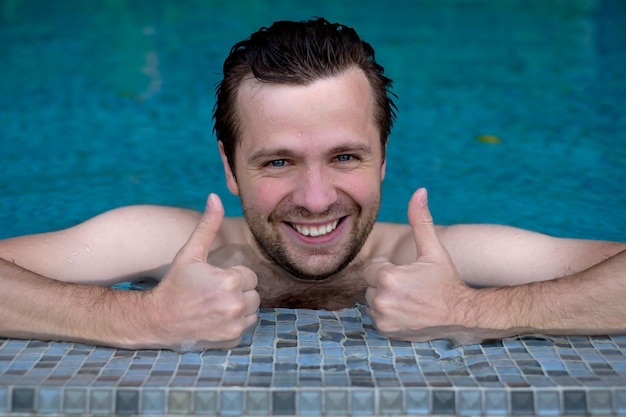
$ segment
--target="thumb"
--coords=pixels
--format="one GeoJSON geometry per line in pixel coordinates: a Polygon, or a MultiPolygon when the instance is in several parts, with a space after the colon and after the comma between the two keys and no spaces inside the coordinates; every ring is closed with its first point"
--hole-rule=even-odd
{"type": "Polygon", "coordinates": [[[207,262],[208,255],[214,239],[224,219],[224,209],[220,199],[216,194],[212,193],[208,197],[204,211],[196,226],[185,245],[181,248],[176,257],[178,261],[189,262],[207,262]]]}
{"type": "Polygon", "coordinates": [[[420,258],[426,256],[435,256],[440,253],[442,247],[436,232],[432,216],[429,210],[427,190],[424,188],[419,188],[413,195],[409,203],[408,214],[409,222],[412,228],[414,238],[420,258]]]}

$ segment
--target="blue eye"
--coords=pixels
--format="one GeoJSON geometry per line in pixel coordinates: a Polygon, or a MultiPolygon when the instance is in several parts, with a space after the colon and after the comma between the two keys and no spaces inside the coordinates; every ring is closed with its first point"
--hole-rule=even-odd
{"type": "Polygon", "coordinates": [[[278,159],[280,160],[274,160],[269,163],[270,166],[275,167],[284,167],[286,164],[286,160],[282,159],[278,159]]]}
{"type": "Polygon", "coordinates": [[[341,162],[345,162],[349,161],[353,159],[353,157],[352,155],[344,154],[342,155],[337,156],[337,160],[341,162]]]}

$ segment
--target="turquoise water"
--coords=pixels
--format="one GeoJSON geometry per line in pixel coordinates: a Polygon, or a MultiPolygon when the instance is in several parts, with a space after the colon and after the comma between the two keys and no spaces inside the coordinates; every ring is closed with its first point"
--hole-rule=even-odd
{"type": "Polygon", "coordinates": [[[319,15],[354,27],[377,49],[377,56],[395,82],[399,117],[390,141],[380,220],[404,222],[407,202],[415,188],[425,185],[430,189],[432,211],[437,223],[482,222],[504,223],[564,236],[625,240],[626,169],[626,1],[575,0],[337,1],[296,2],[278,1],[68,1],[0,0],[0,238],[67,227],[110,208],[128,204],[149,203],[201,208],[209,191],[220,193],[229,215],[240,215],[238,200],[228,194],[212,132],[211,111],[222,62],[232,44],[264,25],[280,19],[306,19],[319,15]]]}

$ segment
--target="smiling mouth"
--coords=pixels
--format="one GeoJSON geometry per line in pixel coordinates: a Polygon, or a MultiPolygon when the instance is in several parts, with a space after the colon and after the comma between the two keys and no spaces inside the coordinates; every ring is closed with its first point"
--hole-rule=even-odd
{"type": "Polygon", "coordinates": [[[325,225],[317,226],[305,226],[292,223],[290,225],[299,233],[304,236],[308,236],[313,237],[323,236],[334,231],[337,227],[339,220],[335,220],[325,225]]]}

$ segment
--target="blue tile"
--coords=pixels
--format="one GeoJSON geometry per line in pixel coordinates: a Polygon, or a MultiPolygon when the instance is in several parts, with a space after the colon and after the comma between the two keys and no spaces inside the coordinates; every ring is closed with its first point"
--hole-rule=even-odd
{"type": "Polygon", "coordinates": [[[457,391],[457,403],[456,410],[457,414],[462,415],[480,415],[482,412],[482,392],[479,390],[462,389],[462,390],[457,391]]]}
{"type": "Polygon", "coordinates": [[[195,391],[193,394],[193,409],[195,414],[204,415],[215,415],[218,410],[218,397],[217,392],[213,391],[195,391]]]}
{"type": "Polygon", "coordinates": [[[511,403],[511,411],[513,415],[531,415],[535,414],[534,399],[534,392],[527,390],[522,390],[520,391],[512,391],[510,395],[511,403]]]}
{"type": "Polygon", "coordinates": [[[70,414],[85,414],[87,411],[87,391],[84,389],[77,389],[67,388],[64,393],[63,400],[63,408],[65,413],[70,414]]]}
{"type": "Polygon", "coordinates": [[[536,406],[536,414],[540,416],[553,416],[562,414],[561,403],[561,398],[560,391],[552,390],[540,390],[535,392],[536,406]]]}
{"type": "Polygon", "coordinates": [[[276,390],[272,392],[272,413],[276,415],[292,415],[296,414],[296,402],[295,404],[296,395],[295,391],[289,390],[284,391],[280,390],[276,390]]]}
{"type": "Polygon", "coordinates": [[[413,388],[409,388],[405,390],[406,406],[406,410],[407,414],[412,414],[423,415],[430,414],[430,394],[427,389],[413,388]]]}
{"type": "Polygon", "coordinates": [[[139,411],[139,393],[137,390],[121,389],[116,392],[115,411],[118,414],[137,414],[139,411]]]}
{"type": "Polygon", "coordinates": [[[564,390],[563,393],[563,403],[564,413],[569,414],[587,414],[587,409],[586,396],[585,391],[581,390],[564,390]]]}
{"type": "Polygon", "coordinates": [[[90,412],[93,414],[102,414],[104,415],[111,414],[113,410],[113,398],[114,398],[112,390],[108,389],[100,389],[96,388],[91,390],[90,395],[90,402],[89,400],[90,408],[90,412]]]}
{"type": "Polygon", "coordinates": [[[11,410],[14,412],[34,412],[35,388],[13,388],[11,406],[11,410]]]}
{"type": "Polygon", "coordinates": [[[432,412],[435,414],[456,414],[455,395],[455,391],[449,390],[436,389],[431,392],[431,396],[432,412]]]}
{"type": "Polygon", "coordinates": [[[485,400],[485,415],[509,415],[509,404],[508,395],[507,391],[503,390],[488,390],[484,392],[485,400]]]}
{"type": "Polygon", "coordinates": [[[403,391],[400,389],[380,389],[378,397],[379,410],[378,410],[380,414],[399,414],[403,413],[404,404],[403,403],[403,391]]]}
{"type": "Polygon", "coordinates": [[[349,414],[349,398],[347,390],[339,389],[330,391],[330,390],[325,391],[324,400],[324,410],[327,414],[334,415],[344,415],[349,414]]]}
{"type": "Polygon", "coordinates": [[[351,392],[351,410],[352,414],[357,415],[372,415],[376,412],[374,391],[370,389],[353,389],[351,392]]]}
{"type": "Polygon", "coordinates": [[[302,389],[297,392],[297,396],[298,414],[303,415],[309,415],[318,416],[322,414],[323,408],[323,402],[322,391],[318,390],[310,390],[302,389]]]}
{"type": "Polygon", "coordinates": [[[612,398],[611,391],[602,389],[604,390],[593,390],[587,391],[587,406],[589,414],[594,415],[609,415],[613,413],[612,398]]]}
{"type": "MultiPolygon", "coordinates": [[[[272,410],[272,406],[271,402],[270,393],[266,390],[246,390],[246,408],[246,415],[270,415],[272,410]]],[[[291,414],[295,414],[293,411],[291,414]]]]}
{"type": "MultiPolygon", "coordinates": [[[[167,409],[169,413],[174,414],[186,414],[192,412],[192,392],[188,390],[176,389],[168,392],[167,398],[167,409]]],[[[165,401],[163,398],[163,404],[165,401]]]]}
{"type": "Polygon", "coordinates": [[[238,416],[243,414],[243,407],[244,399],[242,391],[226,391],[224,390],[220,392],[219,401],[219,409],[221,414],[230,416],[234,415],[238,416]]]}
{"type": "Polygon", "coordinates": [[[8,387],[4,387],[0,386],[0,412],[4,412],[8,411],[8,396],[9,391],[8,387]]]}
{"type": "Polygon", "coordinates": [[[157,389],[144,389],[141,393],[141,414],[165,414],[165,391],[157,389]]]}
{"type": "Polygon", "coordinates": [[[44,414],[58,414],[61,410],[61,388],[43,387],[39,388],[37,398],[37,412],[44,414]]]}

